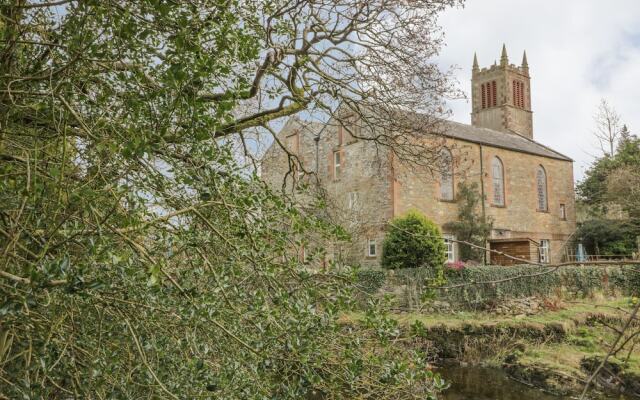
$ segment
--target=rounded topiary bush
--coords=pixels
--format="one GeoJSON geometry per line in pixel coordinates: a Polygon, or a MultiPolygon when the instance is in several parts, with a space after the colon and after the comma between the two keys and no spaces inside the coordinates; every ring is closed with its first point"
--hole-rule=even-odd
{"type": "Polygon", "coordinates": [[[430,267],[441,271],[446,260],[446,249],[439,227],[418,212],[412,211],[403,216],[393,219],[388,232],[383,243],[382,266],[390,269],[424,267],[430,267]]]}

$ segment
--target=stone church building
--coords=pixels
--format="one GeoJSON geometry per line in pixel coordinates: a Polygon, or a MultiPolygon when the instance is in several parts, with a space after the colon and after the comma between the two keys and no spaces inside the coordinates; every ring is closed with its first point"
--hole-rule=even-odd
{"type": "MultiPolygon", "coordinates": [[[[520,66],[510,64],[504,46],[500,62],[482,69],[474,55],[472,71],[472,104],[471,125],[444,121],[442,158],[451,160],[445,168],[427,178],[389,157],[381,157],[370,141],[354,139],[343,126],[333,121],[323,124],[290,118],[277,137],[281,145],[273,144],[266,154],[262,166],[263,180],[280,187],[290,164],[290,154],[299,157],[305,171],[315,172],[328,199],[328,208],[336,219],[352,233],[352,241],[328,251],[328,257],[341,257],[347,262],[376,267],[380,262],[385,231],[390,220],[411,210],[418,210],[441,227],[449,261],[459,260],[458,245],[449,239],[456,239],[445,226],[458,218],[457,190],[459,181],[476,182],[481,194],[479,211],[494,222],[487,247],[516,257],[544,263],[561,261],[570,251],[568,244],[576,227],[573,168],[571,159],[534,140],[529,69],[525,52],[520,66]]],[[[517,262],[497,253],[490,253],[490,263],[508,265],[517,262]]],[[[301,174],[294,172],[288,176],[295,180],[301,174]]]]}

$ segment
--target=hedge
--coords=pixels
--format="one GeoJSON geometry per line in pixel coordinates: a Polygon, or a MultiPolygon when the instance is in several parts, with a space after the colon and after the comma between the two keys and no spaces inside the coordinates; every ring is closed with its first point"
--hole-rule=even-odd
{"type": "Polygon", "coordinates": [[[357,271],[356,276],[356,286],[361,290],[367,293],[374,293],[378,291],[385,283],[386,277],[385,271],[374,269],[365,269],[357,271]]]}
{"type": "MultiPolygon", "coordinates": [[[[549,273],[535,275],[539,273],[549,271],[549,267],[522,265],[524,266],[474,266],[456,270],[446,269],[447,286],[465,283],[484,282],[517,277],[516,279],[494,284],[472,284],[457,288],[436,291],[438,300],[473,308],[502,300],[535,296],[546,296],[561,291],[573,297],[584,297],[600,292],[639,296],[640,292],[640,266],[566,266],[549,273]]],[[[402,288],[405,300],[420,297],[428,288],[429,280],[433,278],[432,272],[427,268],[413,268],[394,271],[387,276],[387,286],[393,288],[402,288]]]]}

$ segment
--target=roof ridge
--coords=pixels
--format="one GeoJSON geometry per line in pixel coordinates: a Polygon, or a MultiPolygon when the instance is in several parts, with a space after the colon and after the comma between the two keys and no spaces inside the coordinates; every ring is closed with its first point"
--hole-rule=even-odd
{"type": "Polygon", "coordinates": [[[462,128],[472,130],[466,134],[476,136],[475,138],[470,138],[460,137],[453,132],[449,133],[445,130],[444,135],[453,137],[462,140],[481,143],[489,145],[542,156],[547,157],[563,159],[569,161],[573,161],[571,158],[539,142],[512,131],[506,132],[484,127],[473,126],[473,125],[455,121],[443,119],[442,122],[449,125],[456,125],[462,128]],[[540,148],[537,152],[531,149],[518,148],[516,144],[509,145],[508,143],[495,143],[495,137],[493,141],[489,138],[480,136],[472,133],[475,129],[476,132],[485,132],[508,139],[522,139],[521,143],[529,143],[540,148]],[[541,153],[542,148],[553,155],[541,153]]]}
{"type": "Polygon", "coordinates": [[[545,148],[550,151],[555,153],[566,158],[571,159],[571,158],[565,155],[546,145],[531,138],[526,137],[515,132],[513,133],[517,134],[524,139],[533,143],[541,146],[545,148]]]}

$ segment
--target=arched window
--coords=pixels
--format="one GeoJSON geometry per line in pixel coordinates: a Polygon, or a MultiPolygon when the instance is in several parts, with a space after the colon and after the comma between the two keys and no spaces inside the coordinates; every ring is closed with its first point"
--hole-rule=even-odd
{"type": "Polygon", "coordinates": [[[538,205],[538,211],[547,211],[548,209],[547,186],[547,182],[546,173],[543,167],[539,165],[536,174],[536,185],[538,205]]]}
{"type": "Polygon", "coordinates": [[[494,157],[492,161],[492,170],[493,192],[493,205],[500,206],[505,206],[504,185],[504,170],[503,165],[501,161],[498,157],[494,157]]]}
{"type": "Polygon", "coordinates": [[[441,163],[440,190],[440,198],[443,200],[447,200],[451,201],[454,200],[454,193],[453,170],[453,158],[451,153],[448,149],[444,148],[440,151],[441,163]]]}

